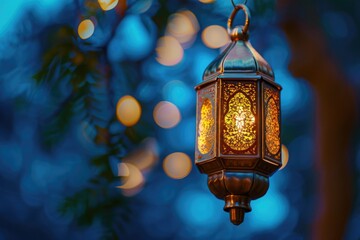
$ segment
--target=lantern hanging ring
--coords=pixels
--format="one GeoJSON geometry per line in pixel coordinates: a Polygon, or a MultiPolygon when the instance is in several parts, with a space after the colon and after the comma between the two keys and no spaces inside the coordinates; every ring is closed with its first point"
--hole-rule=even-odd
{"type": "MultiPolygon", "coordinates": [[[[236,3],[235,5],[234,0],[231,0],[232,4],[234,7],[235,9],[236,7],[236,3]]],[[[247,0],[245,0],[243,4],[246,5],[247,4],[247,0]]]]}
{"type": "MultiPolygon", "coordinates": [[[[246,5],[242,4],[238,4],[240,5],[234,5],[234,9],[229,18],[227,24],[227,30],[232,40],[245,39],[248,37],[248,33],[250,22],[250,16],[251,18],[250,12],[247,6],[246,5]],[[238,27],[233,28],[233,22],[236,15],[239,11],[239,10],[243,10],[245,14],[245,22],[244,26],[240,28],[238,27]]],[[[247,1],[245,1],[245,4],[246,4],[247,1]]],[[[233,0],[232,1],[232,3],[234,3],[233,0]]]]}

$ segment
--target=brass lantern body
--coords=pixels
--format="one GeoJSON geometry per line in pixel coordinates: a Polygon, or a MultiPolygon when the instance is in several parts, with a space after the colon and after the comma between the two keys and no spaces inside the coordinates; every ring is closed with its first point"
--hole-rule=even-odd
{"type": "Polygon", "coordinates": [[[274,82],[274,73],[270,66],[250,44],[247,32],[250,16],[247,8],[243,5],[237,5],[228,22],[228,30],[232,40],[228,46],[206,69],[203,76],[203,82],[196,87],[197,95],[197,129],[195,153],[195,162],[201,173],[208,174],[208,186],[210,190],[216,197],[225,201],[224,210],[230,212],[230,221],[237,225],[243,221],[244,213],[251,211],[250,201],[259,198],[265,194],[269,187],[269,177],[281,167],[280,111],[280,86],[274,82]],[[232,28],[232,21],[238,10],[244,10],[246,17],[245,27],[232,28]]]}

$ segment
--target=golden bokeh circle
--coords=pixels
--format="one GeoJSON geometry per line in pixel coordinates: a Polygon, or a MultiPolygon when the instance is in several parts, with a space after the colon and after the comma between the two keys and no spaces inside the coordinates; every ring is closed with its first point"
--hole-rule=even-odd
{"type": "Polygon", "coordinates": [[[124,125],[128,127],[135,125],[139,120],[141,116],[141,107],[139,103],[134,97],[127,95],[119,99],[119,100],[116,107],[116,115],[119,121],[124,125]]]}
{"type": "Polygon", "coordinates": [[[170,178],[177,179],[182,179],[189,175],[191,171],[192,167],[192,163],[190,158],[187,154],[180,152],[176,152],[169,155],[164,159],[163,164],[163,168],[165,172],[170,178]]]}
{"type": "Polygon", "coordinates": [[[281,149],[281,155],[282,167],[278,170],[281,170],[285,168],[288,163],[289,157],[289,152],[287,148],[284,144],[282,144],[281,149]]]}
{"type": "Polygon", "coordinates": [[[90,38],[94,33],[95,30],[95,26],[93,22],[89,19],[84,19],[86,20],[81,21],[78,27],[78,34],[80,38],[85,40],[86,39],[90,38]]]}
{"type": "Polygon", "coordinates": [[[153,116],[156,123],[159,126],[166,129],[175,127],[180,121],[181,119],[181,115],[179,110],[176,105],[170,102],[164,101],[160,101],[155,107],[153,112],[153,116]]]}

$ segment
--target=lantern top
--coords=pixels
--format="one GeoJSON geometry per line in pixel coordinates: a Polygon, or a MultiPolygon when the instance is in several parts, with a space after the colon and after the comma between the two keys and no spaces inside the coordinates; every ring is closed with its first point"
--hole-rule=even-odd
{"type": "Polygon", "coordinates": [[[239,77],[249,75],[258,75],[263,74],[269,77],[273,80],[274,76],[274,72],[270,66],[266,61],[252,46],[248,41],[239,40],[231,42],[223,52],[212,62],[208,66],[205,70],[203,77],[204,81],[212,79],[219,76],[228,76],[239,77]]]}
{"type": "Polygon", "coordinates": [[[250,21],[250,13],[247,7],[243,4],[235,6],[235,7],[228,21],[228,32],[232,41],[222,53],[212,62],[208,66],[205,70],[203,77],[203,81],[211,80],[217,77],[244,78],[250,77],[256,75],[263,75],[267,76],[269,80],[274,80],[274,75],[273,70],[263,57],[254,49],[248,40],[249,36],[248,32],[250,21]],[[244,10],[246,19],[244,26],[237,26],[233,29],[233,20],[236,14],[240,10],[244,10]]]}

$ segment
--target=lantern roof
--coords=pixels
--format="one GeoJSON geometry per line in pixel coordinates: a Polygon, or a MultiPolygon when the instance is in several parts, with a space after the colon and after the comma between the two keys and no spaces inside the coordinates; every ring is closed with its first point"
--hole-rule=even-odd
{"type": "Polygon", "coordinates": [[[232,41],[222,53],[212,62],[208,66],[205,70],[203,76],[203,80],[205,81],[213,79],[216,77],[235,77],[237,78],[248,75],[263,75],[268,76],[272,81],[274,78],[274,73],[271,67],[261,55],[254,49],[249,41],[238,40],[240,41],[232,41]]]}

